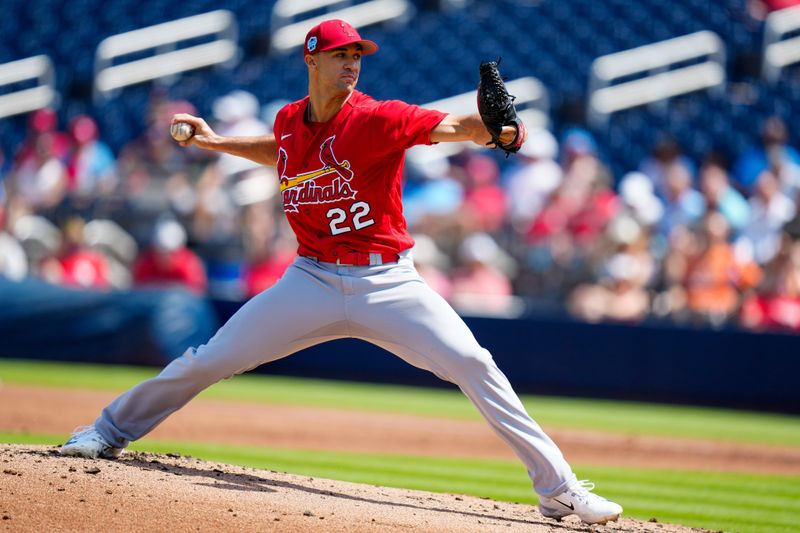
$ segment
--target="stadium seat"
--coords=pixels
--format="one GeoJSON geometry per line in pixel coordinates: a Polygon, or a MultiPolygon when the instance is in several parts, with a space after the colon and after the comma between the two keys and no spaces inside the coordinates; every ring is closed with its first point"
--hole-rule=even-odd
{"type": "MultiPolygon", "coordinates": [[[[389,24],[364,28],[364,36],[379,42],[385,54],[366,63],[362,78],[363,88],[377,98],[401,98],[416,102],[437,100],[475,86],[477,63],[501,54],[504,69],[511,77],[534,75],[543,81],[550,92],[555,129],[561,128],[555,113],[564,101],[586,98],[589,65],[597,56],[705,29],[715,31],[725,42],[729,59],[758,51],[762,30],[746,17],[745,0],[714,4],[701,0],[676,0],[672,2],[621,0],[523,3],[510,10],[501,2],[473,2],[469,7],[439,12],[416,0],[417,11],[407,28],[389,24]]],[[[103,134],[115,150],[139,134],[149,86],[125,89],[121,98],[99,108],[78,89],[91,85],[94,51],[101,40],[110,35],[223,7],[236,13],[243,52],[250,41],[269,27],[273,2],[197,0],[191,3],[149,0],[144,10],[139,0],[75,0],[65,3],[54,0],[5,0],[4,9],[17,16],[0,17],[0,63],[40,53],[50,54],[57,64],[56,83],[60,93],[83,101],[66,103],[59,111],[62,125],[77,110],[89,110],[100,119],[103,134]],[[86,21],[89,13],[98,17],[97,23],[86,21]]],[[[769,89],[750,79],[757,93],[755,103],[747,106],[698,94],[682,99],[676,120],[668,121],[647,107],[613,119],[607,129],[593,132],[608,153],[615,173],[630,170],[651,141],[650,130],[666,128],[685,146],[700,147],[713,143],[741,147],[756,139],[757,131],[752,126],[774,112],[789,113],[793,102],[800,100],[800,83],[784,81],[769,89]],[[726,119],[740,127],[724,127],[726,119]]],[[[187,74],[170,91],[193,102],[202,114],[209,114],[212,100],[236,87],[253,92],[264,102],[278,98],[293,99],[305,94],[305,74],[296,54],[244,57],[239,69],[223,74],[210,68],[187,74]]],[[[0,145],[11,152],[21,135],[6,125],[0,128],[0,145]]],[[[796,70],[789,69],[787,79],[796,78],[796,70]]],[[[790,132],[795,143],[800,132],[790,132]]]]}

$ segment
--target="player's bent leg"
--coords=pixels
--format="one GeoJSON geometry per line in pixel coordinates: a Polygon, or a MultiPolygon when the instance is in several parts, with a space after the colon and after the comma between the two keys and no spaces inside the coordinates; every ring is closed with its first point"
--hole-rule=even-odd
{"type": "Polygon", "coordinates": [[[586,485],[578,482],[557,446],[528,414],[505,376],[499,369],[488,351],[480,346],[466,325],[448,303],[406,268],[400,268],[394,277],[389,273],[371,280],[373,295],[379,287],[380,298],[379,305],[371,305],[375,298],[366,289],[364,305],[352,307],[361,310],[354,318],[362,329],[364,338],[396,354],[413,365],[433,372],[438,376],[458,385],[502,439],[508,443],[526,466],[547,516],[559,518],[568,514],[576,514],[585,522],[598,523],[615,519],[622,510],[618,505],[594,495],[586,485]],[[556,513],[548,506],[552,498],[562,495],[569,500],[563,510],[556,513]]]}
{"type": "Polygon", "coordinates": [[[438,376],[459,386],[503,440],[507,442],[527,467],[537,492],[547,496],[561,493],[575,477],[558,448],[526,411],[505,376],[497,367],[488,351],[480,346],[467,326],[444,299],[418,278],[413,271],[403,273],[401,268],[393,280],[391,273],[372,280],[374,285],[379,285],[381,298],[380,305],[372,305],[368,292],[364,306],[354,306],[353,320],[363,327],[366,339],[396,354],[413,365],[433,372],[438,376]]]}
{"type": "MultiPolygon", "coordinates": [[[[121,449],[148,433],[173,412],[179,409],[203,390],[218,381],[288,355],[306,347],[343,336],[337,333],[337,318],[342,312],[341,296],[319,282],[319,278],[294,265],[275,286],[247,302],[214,336],[208,343],[195,349],[191,348],[164,368],[159,375],[136,386],[117,398],[104,409],[92,429],[109,447],[121,449]],[[288,308],[302,302],[314,302],[303,313],[288,308]]],[[[69,447],[64,452],[86,455],[80,452],[81,448],[69,447]]]]}
{"type": "Polygon", "coordinates": [[[569,466],[557,446],[527,413],[506,378],[494,363],[489,353],[478,346],[474,352],[454,351],[452,347],[416,346],[416,342],[388,342],[382,339],[366,338],[371,342],[399,356],[415,366],[430,370],[440,377],[457,385],[471,401],[497,434],[509,445],[526,466],[536,491],[541,495],[554,495],[564,491],[575,478],[569,466]]]}

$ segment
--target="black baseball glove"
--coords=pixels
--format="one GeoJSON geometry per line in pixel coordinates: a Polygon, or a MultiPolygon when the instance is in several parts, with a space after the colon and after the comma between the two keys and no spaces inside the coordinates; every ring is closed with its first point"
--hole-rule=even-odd
{"type": "Polygon", "coordinates": [[[499,148],[505,152],[506,156],[519,150],[524,140],[525,126],[518,117],[513,104],[515,97],[509,94],[498,69],[500,59],[481,63],[479,68],[480,78],[477,94],[478,111],[486,128],[493,138],[487,145],[493,148],[499,148]],[[516,126],[517,134],[511,143],[503,144],[500,139],[503,127],[510,125],[516,126]]]}

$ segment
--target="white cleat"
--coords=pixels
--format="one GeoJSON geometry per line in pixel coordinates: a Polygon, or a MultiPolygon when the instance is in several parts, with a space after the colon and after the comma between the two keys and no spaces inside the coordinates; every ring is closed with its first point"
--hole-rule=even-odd
{"type": "Polygon", "coordinates": [[[71,438],[64,444],[60,450],[60,455],[97,459],[95,458],[115,459],[119,457],[124,449],[112,446],[98,433],[94,426],[83,426],[76,429],[73,433],[71,438]]]}
{"type": "Polygon", "coordinates": [[[544,517],[560,520],[565,517],[573,514],[579,517],[585,524],[605,524],[610,521],[616,521],[623,511],[622,507],[618,504],[601,497],[591,492],[594,488],[594,484],[585,480],[576,481],[569,485],[566,491],[553,497],[547,497],[539,496],[538,510],[544,517]]]}

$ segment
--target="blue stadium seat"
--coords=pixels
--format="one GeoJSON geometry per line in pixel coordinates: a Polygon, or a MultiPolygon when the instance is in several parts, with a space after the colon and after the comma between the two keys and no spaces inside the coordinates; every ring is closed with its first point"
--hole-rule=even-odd
{"type": "MultiPolygon", "coordinates": [[[[379,42],[384,53],[364,63],[363,88],[377,97],[403,98],[417,103],[445,97],[475,86],[477,62],[502,54],[504,70],[511,77],[535,75],[545,83],[551,95],[554,121],[558,119],[558,107],[564,101],[585,98],[590,64],[597,56],[704,29],[715,31],[725,41],[729,59],[744,53],[759,53],[761,29],[746,20],[744,0],[716,4],[701,0],[607,0],[578,0],[522,4],[509,11],[501,2],[476,2],[466,9],[442,12],[422,8],[422,0],[414,1],[420,8],[407,28],[391,25],[366,27],[363,35],[379,42]]],[[[94,51],[101,39],[116,33],[219,8],[231,9],[238,19],[243,50],[252,37],[267,31],[274,1],[252,3],[248,0],[197,0],[189,4],[164,0],[70,0],[3,0],[3,11],[15,15],[0,17],[0,63],[40,53],[50,54],[57,65],[57,86],[63,95],[91,82],[94,51]],[[98,19],[87,24],[90,12],[98,19]]],[[[754,105],[740,105],[699,93],[670,104],[666,117],[646,108],[628,111],[612,118],[609,127],[594,132],[617,173],[633,169],[661,130],[673,134],[698,159],[712,143],[741,148],[757,138],[757,127],[770,113],[791,113],[792,103],[800,100],[797,69],[789,69],[783,81],[772,88],[750,79],[757,92],[754,105]]],[[[202,114],[208,114],[215,98],[235,88],[250,90],[264,102],[277,98],[295,99],[306,93],[305,74],[296,52],[283,56],[244,58],[243,64],[233,72],[206,69],[184,75],[170,93],[193,102],[202,114]]],[[[139,133],[150,85],[125,89],[119,99],[96,107],[86,94],[80,102],[66,102],[60,111],[62,121],[82,110],[90,110],[105,125],[133,124],[128,129],[102,128],[115,150],[139,133]]],[[[23,118],[0,122],[0,143],[8,152],[18,141],[21,134],[8,123],[25,124],[23,118]]],[[[795,143],[800,131],[791,130],[795,143]]]]}

